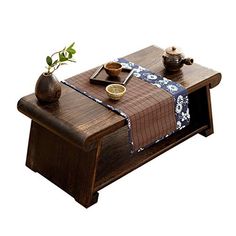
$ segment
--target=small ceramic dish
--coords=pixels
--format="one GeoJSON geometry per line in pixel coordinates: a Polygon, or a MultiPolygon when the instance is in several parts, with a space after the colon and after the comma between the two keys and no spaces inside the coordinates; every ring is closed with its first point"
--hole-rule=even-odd
{"type": "Polygon", "coordinates": [[[110,62],[106,64],[105,63],[104,68],[106,72],[109,76],[115,77],[119,76],[120,72],[121,74],[122,69],[122,65],[120,63],[116,62],[110,62]]]}
{"type": "Polygon", "coordinates": [[[126,87],[120,84],[111,84],[107,86],[106,87],[106,92],[109,98],[114,100],[118,100],[122,97],[123,97],[126,91],[126,87]]]}

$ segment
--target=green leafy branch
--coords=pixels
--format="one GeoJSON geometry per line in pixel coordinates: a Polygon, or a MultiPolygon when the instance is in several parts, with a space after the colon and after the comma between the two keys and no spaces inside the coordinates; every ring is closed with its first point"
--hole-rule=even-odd
{"type": "Polygon", "coordinates": [[[51,74],[56,70],[62,65],[66,65],[67,63],[65,62],[75,62],[75,59],[74,61],[73,56],[76,52],[77,51],[73,48],[75,43],[73,43],[68,47],[66,47],[61,50],[54,53],[50,56],[47,56],[46,59],[47,66],[46,66],[48,75],[49,74],[51,74]]]}

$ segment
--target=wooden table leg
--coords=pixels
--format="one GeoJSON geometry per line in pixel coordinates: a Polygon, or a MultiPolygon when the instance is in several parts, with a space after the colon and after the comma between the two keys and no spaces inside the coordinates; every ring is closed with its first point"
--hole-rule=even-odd
{"type": "Polygon", "coordinates": [[[208,127],[208,128],[200,133],[202,135],[206,137],[214,133],[213,121],[212,112],[211,101],[210,90],[209,85],[205,87],[205,98],[203,98],[205,101],[207,110],[206,114],[207,118],[206,116],[208,127]]]}
{"type": "Polygon", "coordinates": [[[97,166],[100,155],[101,147],[101,141],[99,141],[96,146],[96,148],[89,152],[85,152],[84,158],[81,158],[79,167],[78,172],[78,177],[80,180],[78,192],[75,197],[76,198],[74,199],[87,208],[97,202],[98,198],[98,192],[94,192],[93,193],[96,176],[97,166]]]}
{"type": "Polygon", "coordinates": [[[87,152],[63,139],[36,123],[32,121],[27,155],[26,166],[30,168],[30,169],[39,173],[55,184],[75,198],[75,200],[85,207],[88,207],[97,202],[98,198],[98,193],[94,189],[94,184],[96,176],[97,163],[100,155],[101,147],[101,141],[99,141],[95,144],[93,149],[87,152]]]}

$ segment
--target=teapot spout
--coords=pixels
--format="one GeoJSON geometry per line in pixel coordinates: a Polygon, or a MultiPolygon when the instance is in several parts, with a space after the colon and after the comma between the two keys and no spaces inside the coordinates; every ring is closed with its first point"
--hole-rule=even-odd
{"type": "Polygon", "coordinates": [[[182,63],[188,65],[192,65],[194,61],[194,59],[192,58],[184,58],[182,61],[182,63]]]}

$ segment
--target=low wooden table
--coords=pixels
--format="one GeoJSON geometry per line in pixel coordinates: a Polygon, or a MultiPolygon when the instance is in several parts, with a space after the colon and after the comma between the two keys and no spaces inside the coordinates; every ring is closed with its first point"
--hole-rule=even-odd
{"type": "Polygon", "coordinates": [[[179,83],[187,89],[189,93],[189,104],[191,119],[190,125],[147,149],[131,156],[129,149],[127,133],[127,126],[124,118],[72,89],[62,84],[62,95],[58,103],[50,104],[39,104],[34,94],[29,95],[20,99],[18,103],[18,110],[32,119],[26,163],[26,166],[32,170],[39,173],[68,193],[77,201],[87,208],[98,201],[98,191],[109,184],[192,136],[198,133],[207,136],[213,133],[213,125],[210,93],[210,89],[219,84],[221,79],[221,74],[210,69],[201,66],[197,64],[190,66],[184,66],[180,72],[173,74],[166,73],[163,66],[161,57],[163,50],[155,46],[151,46],[124,57],[128,60],[147,68],[156,73],[162,75],[179,83]]]}

